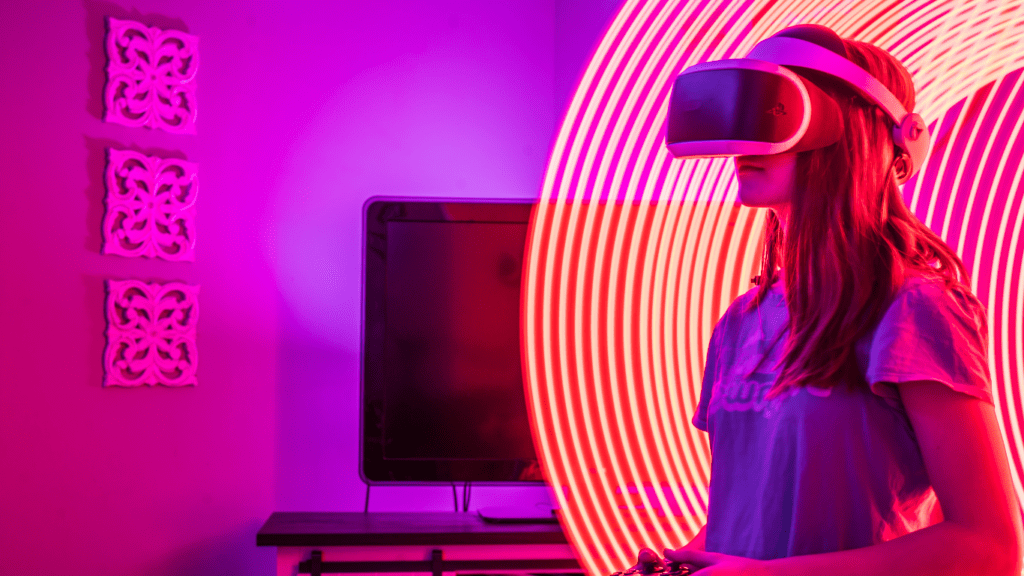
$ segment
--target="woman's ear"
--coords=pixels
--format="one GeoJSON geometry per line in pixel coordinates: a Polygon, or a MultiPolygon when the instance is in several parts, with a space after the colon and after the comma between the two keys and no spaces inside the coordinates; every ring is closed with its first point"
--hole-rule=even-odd
{"type": "Polygon", "coordinates": [[[910,176],[910,157],[904,152],[898,150],[892,166],[897,185],[904,185],[910,176]]]}

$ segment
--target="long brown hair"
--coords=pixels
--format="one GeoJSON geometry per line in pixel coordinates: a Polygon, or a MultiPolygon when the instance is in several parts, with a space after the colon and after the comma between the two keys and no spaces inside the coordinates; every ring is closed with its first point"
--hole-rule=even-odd
{"type": "MultiPolygon", "coordinates": [[[[758,307],[779,275],[783,274],[789,315],[789,336],[779,364],[781,368],[769,398],[791,387],[808,385],[829,388],[841,382],[865,383],[856,362],[854,343],[874,327],[905,280],[913,274],[943,280],[946,286],[971,295],[969,275],[960,258],[943,240],[920,221],[906,206],[892,170],[894,151],[891,121],[881,109],[838,83],[815,75],[812,79],[836,99],[844,113],[845,131],[839,142],[828,147],[797,154],[798,177],[790,208],[788,231],[783,231],[774,211],[768,210],[759,286],[749,308],[758,307]]],[[[906,69],[889,53],[870,44],[843,39],[850,60],[872,74],[900,100],[908,111],[914,111],[915,95],[912,80],[906,69]]]]}

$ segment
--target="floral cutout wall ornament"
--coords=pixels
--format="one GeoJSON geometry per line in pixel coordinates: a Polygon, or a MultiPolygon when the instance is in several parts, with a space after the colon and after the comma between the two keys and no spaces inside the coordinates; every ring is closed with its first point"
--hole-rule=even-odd
{"type": "Polygon", "coordinates": [[[198,48],[198,37],[178,31],[147,27],[137,22],[108,18],[108,31],[106,39],[107,67],[107,81],[104,97],[106,109],[105,120],[127,126],[157,128],[173,133],[194,135],[196,116],[196,73],[199,65],[198,48]]]}
{"type": "Polygon", "coordinates": [[[104,356],[105,386],[126,386],[157,385],[178,386],[195,385],[197,364],[196,328],[198,316],[198,297],[199,287],[176,282],[161,284],[149,284],[136,280],[115,281],[107,280],[106,316],[107,320],[107,343],[104,356]]]}
{"type": "Polygon", "coordinates": [[[131,257],[143,256],[174,261],[195,261],[195,229],[196,203],[199,187],[197,172],[197,164],[178,159],[149,156],[126,150],[108,149],[108,160],[105,177],[107,191],[105,216],[103,222],[103,253],[131,257]]]}

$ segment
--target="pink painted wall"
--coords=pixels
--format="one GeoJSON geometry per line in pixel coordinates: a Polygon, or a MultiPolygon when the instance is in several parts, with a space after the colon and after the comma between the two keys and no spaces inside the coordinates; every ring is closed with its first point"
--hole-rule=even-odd
{"type": "MultiPolygon", "coordinates": [[[[19,0],[0,7],[0,110],[5,118],[0,133],[0,528],[0,574],[271,574],[274,551],[255,547],[255,531],[274,510],[362,510],[364,487],[357,474],[361,205],[374,194],[534,197],[562,109],[615,3],[532,0],[497,2],[461,0],[295,3],[291,2],[99,1],[41,3],[19,0]],[[199,386],[192,388],[103,389],[101,385],[104,278],[200,283],[199,386]],[[200,164],[197,261],[193,264],[102,256],[103,171],[107,146],[182,157],[200,164]],[[198,136],[182,136],[103,123],[104,38],[107,15],[185,31],[200,36],[198,136]]],[[[372,510],[450,510],[451,488],[406,487],[374,489],[372,510]]],[[[473,507],[525,500],[547,501],[544,489],[476,488],[473,507]]]]}

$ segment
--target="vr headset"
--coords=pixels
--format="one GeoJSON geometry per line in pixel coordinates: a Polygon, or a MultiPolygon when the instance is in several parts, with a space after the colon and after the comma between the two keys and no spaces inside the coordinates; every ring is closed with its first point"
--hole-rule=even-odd
{"type": "Polygon", "coordinates": [[[666,144],[671,153],[677,158],[765,155],[816,149],[835,144],[843,134],[844,124],[839,105],[807,77],[819,73],[841,81],[870,102],[877,104],[894,121],[893,140],[898,149],[896,162],[902,162],[903,181],[917,172],[927,156],[930,138],[927,127],[920,115],[907,112],[899,100],[878,80],[849,60],[841,39],[830,29],[815,25],[801,25],[789,28],[757,44],[746,58],[721,60],[694,65],[683,71],[676,79],[671,92],[667,123],[666,144]]]}

